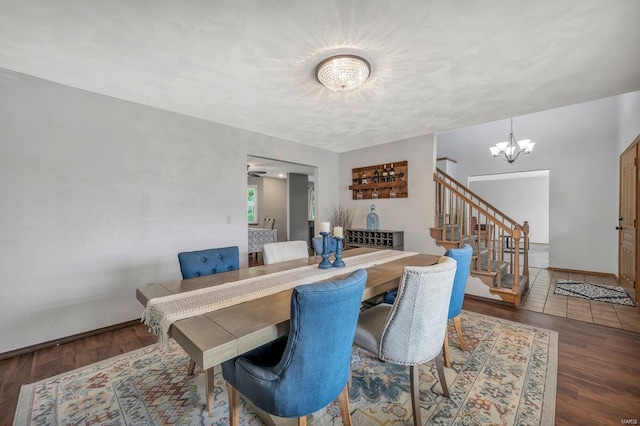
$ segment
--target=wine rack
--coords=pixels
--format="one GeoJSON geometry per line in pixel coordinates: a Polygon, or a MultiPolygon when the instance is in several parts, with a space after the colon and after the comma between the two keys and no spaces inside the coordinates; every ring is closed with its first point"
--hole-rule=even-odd
{"type": "Polygon", "coordinates": [[[352,169],[352,185],[348,186],[352,193],[352,198],[355,200],[364,199],[368,200],[372,199],[393,198],[408,198],[408,161],[400,161],[398,162],[388,163],[356,168],[352,169]],[[387,173],[391,168],[392,164],[396,175],[392,178],[387,175],[386,180],[382,175],[382,171],[386,169],[387,173]],[[378,173],[377,182],[373,181],[376,170],[378,173]]]}
{"type": "Polygon", "coordinates": [[[404,231],[382,230],[349,229],[347,233],[347,244],[351,247],[371,247],[383,249],[404,250],[404,231]]]}

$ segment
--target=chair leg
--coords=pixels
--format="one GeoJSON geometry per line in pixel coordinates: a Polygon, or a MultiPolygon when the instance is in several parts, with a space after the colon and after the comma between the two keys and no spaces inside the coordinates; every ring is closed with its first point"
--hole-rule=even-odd
{"type": "Polygon", "coordinates": [[[307,426],[307,416],[303,416],[298,418],[298,426],[307,426]]]}
{"type": "Polygon", "coordinates": [[[443,348],[442,353],[443,351],[444,362],[445,366],[449,368],[450,366],[450,353],[448,335],[448,331],[446,327],[445,329],[445,335],[443,343],[443,348]]]}
{"type": "Polygon", "coordinates": [[[411,365],[410,368],[410,381],[411,387],[412,407],[414,422],[414,426],[422,426],[420,407],[420,400],[419,393],[420,395],[419,384],[419,365],[411,365]]]}
{"type": "Polygon", "coordinates": [[[440,383],[443,390],[443,393],[448,399],[450,396],[444,373],[443,359],[442,354],[438,354],[435,359],[440,383]]]}
{"type": "Polygon", "coordinates": [[[349,399],[348,392],[348,388],[346,385],[345,387],[338,397],[338,401],[342,419],[343,425],[348,426],[352,425],[350,414],[349,399]]]}
{"type": "Polygon", "coordinates": [[[467,347],[463,337],[461,324],[460,317],[459,315],[453,319],[457,335],[459,341],[460,347],[463,351],[467,351],[467,347]]]}
{"type": "Polygon", "coordinates": [[[230,426],[235,426],[239,425],[239,393],[231,384],[227,382],[228,395],[229,401],[229,418],[230,426]]]}
{"type": "Polygon", "coordinates": [[[190,376],[194,374],[195,364],[195,362],[191,359],[189,362],[187,369],[187,375],[190,376]]]}

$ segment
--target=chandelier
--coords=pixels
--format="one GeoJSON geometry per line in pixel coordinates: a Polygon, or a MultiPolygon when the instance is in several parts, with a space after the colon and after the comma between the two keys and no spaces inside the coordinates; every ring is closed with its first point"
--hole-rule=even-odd
{"type": "Polygon", "coordinates": [[[535,142],[533,142],[529,139],[520,140],[516,142],[513,130],[513,118],[511,118],[511,129],[508,141],[498,143],[494,146],[489,148],[493,157],[498,157],[507,162],[512,163],[522,154],[530,154],[534,148],[535,142]]]}
{"type": "Polygon", "coordinates": [[[347,91],[356,88],[366,81],[369,76],[371,71],[371,67],[368,61],[358,56],[352,55],[336,55],[328,58],[319,63],[315,71],[316,78],[321,84],[334,91],[347,91]]]}

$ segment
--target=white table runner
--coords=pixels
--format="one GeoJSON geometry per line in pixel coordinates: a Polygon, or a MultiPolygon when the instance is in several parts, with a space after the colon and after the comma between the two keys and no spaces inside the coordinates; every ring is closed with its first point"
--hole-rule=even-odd
{"type": "Polygon", "coordinates": [[[168,332],[171,325],[175,321],[199,315],[294,288],[296,286],[329,279],[334,276],[352,272],[357,269],[366,268],[417,254],[413,252],[383,250],[346,258],[347,267],[341,268],[319,269],[317,264],[227,283],[211,287],[150,299],[142,315],[142,320],[158,337],[166,346],[168,342],[168,332]]]}

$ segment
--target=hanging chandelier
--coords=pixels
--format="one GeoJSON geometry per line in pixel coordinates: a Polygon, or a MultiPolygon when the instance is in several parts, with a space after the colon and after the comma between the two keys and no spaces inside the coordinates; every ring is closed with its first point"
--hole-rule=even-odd
{"type": "Polygon", "coordinates": [[[512,163],[522,154],[530,154],[534,148],[535,142],[533,142],[529,139],[520,140],[516,142],[513,130],[513,118],[511,118],[511,129],[508,141],[498,143],[494,146],[489,148],[493,157],[498,157],[507,162],[512,163]]]}
{"type": "Polygon", "coordinates": [[[321,84],[334,91],[347,91],[356,88],[365,82],[369,76],[371,71],[371,67],[368,61],[358,56],[352,55],[336,55],[328,58],[319,63],[315,71],[316,78],[321,84]]]}

